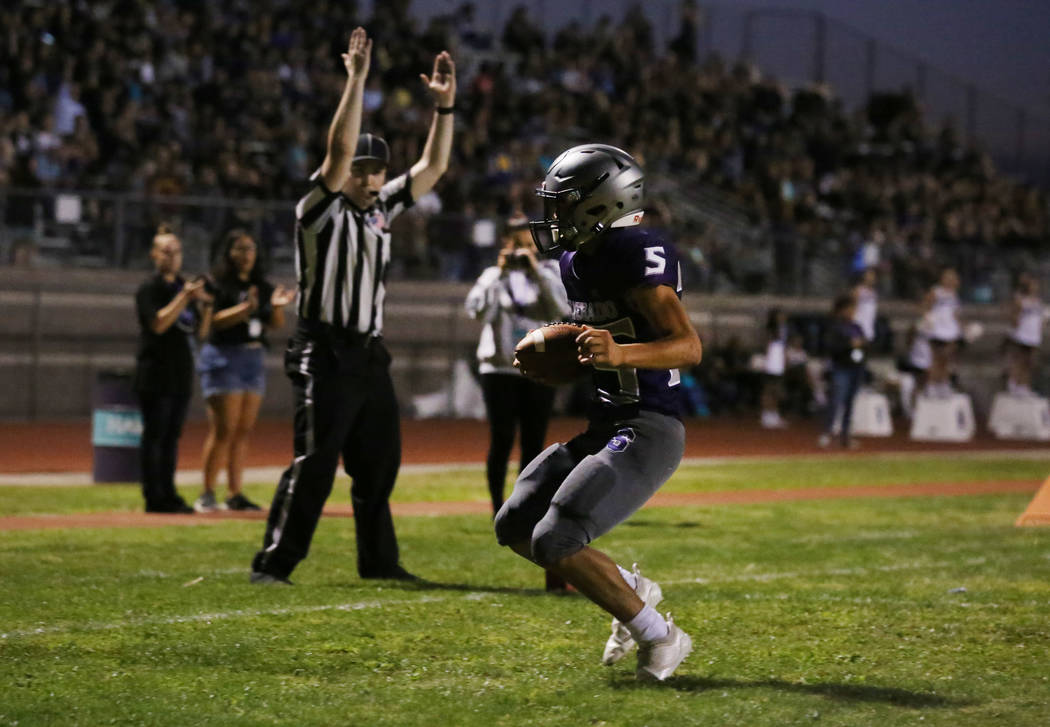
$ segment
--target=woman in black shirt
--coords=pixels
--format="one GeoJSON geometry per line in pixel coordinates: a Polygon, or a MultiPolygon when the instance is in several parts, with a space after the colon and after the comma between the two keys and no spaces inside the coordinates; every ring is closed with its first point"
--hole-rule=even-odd
{"type": "Polygon", "coordinates": [[[203,278],[188,282],[181,276],[182,254],[180,241],[166,225],[161,225],[153,241],[150,255],[156,271],[136,292],[136,310],[140,328],[140,339],[134,385],[140,401],[144,424],[141,443],[142,487],[147,512],[172,513],[190,513],[194,512],[177,493],[174,484],[178,442],[192,392],[193,372],[192,336],[204,337],[208,334],[211,317],[211,298],[205,290],[203,278]]]}
{"type": "Polygon", "coordinates": [[[219,509],[254,510],[261,509],[242,494],[242,478],[248,439],[256,421],[265,388],[264,351],[267,345],[265,334],[266,328],[280,328],[284,322],[283,308],[294,300],[295,292],[280,286],[275,287],[265,280],[259,267],[256,243],[244,229],[233,229],[225,235],[213,276],[212,290],[216,309],[209,340],[202,348],[198,365],[208,412],[209,428],[203,451],[204,491],[194,504],[194,509],[202,513],[219,509]],[[224,504],[220,504],[215,496],[218,475],[225,462],[228,494],[224,504]]]}

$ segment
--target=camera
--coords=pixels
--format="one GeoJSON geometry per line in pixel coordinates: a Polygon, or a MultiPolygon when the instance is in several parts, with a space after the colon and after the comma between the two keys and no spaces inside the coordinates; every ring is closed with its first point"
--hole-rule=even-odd
{"type": "Polygon", "coordinates": [[[527,270],[531,267],[527,253],[516,251],[515,252],[507,256],[505,265],[507,269],[527,270]]]}

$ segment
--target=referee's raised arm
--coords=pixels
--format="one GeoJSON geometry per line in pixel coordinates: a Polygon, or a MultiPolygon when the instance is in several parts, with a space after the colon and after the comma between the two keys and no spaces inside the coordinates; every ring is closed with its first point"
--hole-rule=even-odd
{"type": "Polygon", "coordinates": [[[347,52],[342,54],[342,59],[347,72],[347,81],[328,133],[326,155],[320,170],[322,180],[327,189],[333,192],[340,191],[350,175],[351,164],[361,125],[364,87],[369,68],[372,41],[361,26],[351,32],[347,52]]]}
{"type": "Polygon", "coordinates": [[[456,81],[455,65],[451,56],[447,51],[443,51],[435,57],[432,75],[420,74],[421,79],[435,103],[435,109],[425,146],[420,158],[410,169],[411,188],[411,199],[417,200],[429,192],[448,168],[454,125],[453,113],[455,109],[456,81]]]}

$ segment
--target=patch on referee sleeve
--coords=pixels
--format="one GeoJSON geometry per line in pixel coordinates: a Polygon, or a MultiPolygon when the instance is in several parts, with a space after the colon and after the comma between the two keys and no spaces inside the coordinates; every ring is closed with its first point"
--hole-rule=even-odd
{"type": "Polygon", "coordinates": [[[631,427],[626,427],[618,430],[616,434],[610,439],[606,446],[610,451],[617,452],[624,452],[635,439],[635,432],[631,427]]]}

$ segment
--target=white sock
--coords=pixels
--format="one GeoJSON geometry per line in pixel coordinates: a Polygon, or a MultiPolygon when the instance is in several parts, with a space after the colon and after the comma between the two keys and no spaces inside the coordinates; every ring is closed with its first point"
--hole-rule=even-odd
{"type": "Polygon", "coordinates": [[[653,642],[665,639],[669,633],[669,626],[659,612],[649,605],[645,605],[641,611],[630,621],[625,624],[634,639],[639,642],[653,642]]]}
{"type": "Polygon", "coordinates": [[[637,590],[637,579],[634,573],[631,572],[618,565],[616,565],[622,577],[629,587],[633,590],[637,590]]]}

